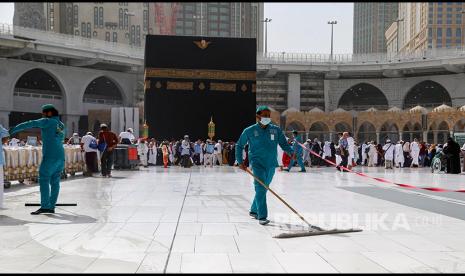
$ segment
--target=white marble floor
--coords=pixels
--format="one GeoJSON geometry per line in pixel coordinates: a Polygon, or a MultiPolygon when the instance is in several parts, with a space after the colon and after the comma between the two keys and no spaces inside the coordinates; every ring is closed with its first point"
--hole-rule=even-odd
{"type": "MultiPolygon", "coordinates": [[[[334,272],[465,272],[465,221],[455,218],[342,189],[342,187],[372,187],[379,189],[413,192],[351,174],[338,172],[330,168],[309,169],[307,173],[277,171],[271,187],[311,222],[324,227],[359,227],[365,231],[359,233],[280,239],[272,238],[277,233],[302,230],[302,222],[272,195],[268,194],[269,217],[273,222],[268,226],[261,226],[247,214],[254,192],[250,176],[235,168],[151,168],[136,172],[114,171],[114,179],[76,177],[63,182],[59,202],[78,202],[78,207],[57,207],[56,214],[33,216],[29,214],[36,207],[24,207],[24,202],[37,202],[39,198],[38,186],[24,186],[5,191],[5,209],[0,210],[0,272],[84,272],[177,273],[222,272],[226,273],[285,272],[329,273],[334,272]]],[[[367,174],[407,184],[465,189],[465,175],[432,174],[426,169],[406,169],[386,172],[379,168],[362,168],[367,174]]],[[[428,195],[416,195],[432,202],[450,200],[439,192],[436,197],[428,195]]],[[[463,209],[465,200],[454,199],[453,204],[463,209]]]]}

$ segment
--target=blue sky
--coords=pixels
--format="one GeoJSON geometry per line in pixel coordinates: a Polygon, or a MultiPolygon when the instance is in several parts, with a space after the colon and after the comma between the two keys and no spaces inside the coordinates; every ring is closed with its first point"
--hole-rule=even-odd
{"type": "MultiPolygon", "coordinates": [[[[353,3],[332,3],[328,2],[318,3],[287,3],[265,3],[265,17],[273,19],[268,25],[268,52],[321,53],[330,53],[331,33],[331,26],[326,23],[335,19],[338,23],[334,27],[334,53],[352,53],[353,17],[353,3]]],[[[0,23],[7,23],[11,24],[13,19],[14,7],[14,3],[0,3],[0,23]]]]}

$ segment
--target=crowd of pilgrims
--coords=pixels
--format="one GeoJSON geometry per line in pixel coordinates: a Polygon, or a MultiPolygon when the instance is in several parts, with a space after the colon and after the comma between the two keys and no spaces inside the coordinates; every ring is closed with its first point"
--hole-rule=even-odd
{"type": "MultiPolygon", "coordinates": [[[[433,158],[444,155],[443,159],[446,163],[447,173],[461,173],[461,166],[460,158],[461,152],[465,156],[465,144],[461,147],[453,138],[449,137],[447,143],[443,144],[429,144],[423,141],[419,141],[415,138],[412,142],[408,141],[401,141],[393,142],[387,138],[383,144],[377,143],[374,141],[366,141],[360,144],[356,142],[352,136],[347,132],[338,134],[340,138],[337,145],[330,141],[320,142],[316,137],[312,142],[309,138],[304,144],[308,150],[303,152],[303,160],[306,165],[310,166],[331,166],[325,159],[348,168],[349,169],[358,165],[373,167],[382,166],[387,169],[411,167],[428,167],[432,165],[433,158]],[[310,154],[309,150],[313,151],[316,155],[310,154]]],[[[283,167],[289,163],[290,157],[283,153],[283,167]]],[[[465,172],[465,163],[463,169],[465,172]]]]}
{"type": "Polygon", "coordinates": [[[139,139],[138,146],[138,151],[140,159],[142,165],[146,166],[153,166],[160,165],[166,167],[176,165],[184,167],[189,167],[196,165],[211,166],[209,167],[227,165],[232,166],[236,165],[235,154],[235,142],[224,142],[221,140],[214,140],[208,139],[205,141],[198,139],[196,142],[190,141],[189,136],[185,135],[184,139],[167,141],[167,140],[159,142],[154,139],[139,139]]]}
{"type": "MultiPolygon", "coordinates": [[[[393,142],[387,138],[382,145],[372,141],[358,144],[349,133],[339,133],[339,142],[320,141],[316,138],[307,140],[303,145],[309,150],[302,150],[302,159],[306,167],[333,166],[330,162],[344,166],[350,169],[358,165],[372,167],[382,166],[386,169],[412,167],[427,167],[431,166],[433,158],[442,152],[446,155],[448,173],[461,173],[460,162],[461,151],[465,151],[465,145],[461,148],[451,137],[446,144],[431,144],[415,139],[411,142],[407,141],[393,142]],[[331,161],[326,163],[324,159],[331,161]],[[316,155],[309,153],[313,151],[316,155]]],[[[213,166],[227,165],[232,166],[237,165],[235,158],[235,141],[225,142],[218,140],[198,140],[194,142],[189,140],[189,136],[185,135],[184,139],[158,142],[154,139],[140,139],[138,144],[141,163],[146,166],[162,165],[166,167],[174,165],[185,167],[190,167],[194,165],[213,166]]],[[[282,169],[288,167],[292,157],[283,152],[278,145],[278,163],[282,169]]],[[[291,147],[298,147],[294,138],[292,137],[287,139],[291,147]]],[[[247,162],[248,153],[246,148],[243,153],[247,162]]]]}

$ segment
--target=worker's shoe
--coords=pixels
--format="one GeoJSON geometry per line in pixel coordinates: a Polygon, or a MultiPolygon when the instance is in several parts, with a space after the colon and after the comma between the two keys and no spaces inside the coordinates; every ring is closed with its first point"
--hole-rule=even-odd
{"type": "Polygon", "coordinates": [[[271,220],[265,219],[260,219],[259,222],[260,225],[265,225],[271,222],[269,221],[271,220]]]}
{"type": "Polygon", "coordinates": [[[306,172],[306,170],[301,170],[298,172],[306,172]]]}
{"type": "Polygon", "coordinates": [[[255,219],[259,218],[258,217],[258,214],[253,212],[249,212],[249,215],[255,219]]]}
{"type": "Polygon", "coordinates": [[[45,209],[41,208],[36,211],[32,212],[31,211],[31,215],[38,215],[44,213],[55,213],[54,209],[45,209]]]}

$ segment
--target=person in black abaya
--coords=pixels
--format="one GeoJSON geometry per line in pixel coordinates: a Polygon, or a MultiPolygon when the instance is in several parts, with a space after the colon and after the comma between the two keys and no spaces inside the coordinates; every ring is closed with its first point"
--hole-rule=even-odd
{"type": "Polygon", "coordinates": [[[447,173],[454,174],[459,174],[461,173],[460,160],[460,147],[458,143],[454,141],[452,137],[448,137],[447,145],[443,148],[443,152],[446,154],[447,160],[447,173]]]}
{"type": "Polygon", "coordinates": [[[235,144],[236,143],[232,142],[229,144],[229,148],[228,161],[229,166],[234,166],[235,160],[235,144]]]}

